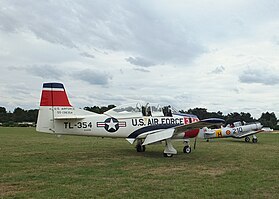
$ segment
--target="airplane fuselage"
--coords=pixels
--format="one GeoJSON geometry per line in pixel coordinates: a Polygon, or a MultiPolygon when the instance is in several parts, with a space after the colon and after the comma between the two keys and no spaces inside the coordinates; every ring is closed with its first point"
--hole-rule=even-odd
{"type": "Polygon", "coordinates": [[[260,123],[256,122],[256,123],[232,127],[224,127],[217,129],[201,129],[200,132],[199,137],[206,139],[219,138],[233,137],[234,138],[241,138],[258,133],[262,126],[260,123]]]}
{"type": "MultiPolygon", "coordinates": [[[[193,115],[181,114],[175,114],[171,117],[167,116],[155,117],[151,116],[147,116],[127,118],[119,118],[104,114],[95,114],[86,116],[82,119],[62,119],[54,120],[53,123],[54,128],[52,132],[61,135],[74,135],[97,136],[102,137],[135,138],[144,138],[147,132],[153,131],[156,132],[156,131],[169,128],[187,124],[199,121],[197,117],[193,115]]],[[[190,130],[187,134],[187,132],[176,135],[175,138],[189,138],[194,137],[198,134],[193,134],[190,130]]]]}
{"type": "Polygon", "coordinates": [[[147,103],[143,105],[140,103],[125,104],[109,110],[102,114],[98,114],[83,110],[74,108],[69,101],[63,84],[59,83],[44,83],[43,86],[38,117],[36,130],[40,132],[63,135],[95,136],[99,137],[126,138],[128,142],[133,144],[136,140],[137,144],[136,148],[139,153],[145,151],[145,146],[151,144],[165,141],[165,145],[164,156],[170,157],[178,152],[172,145],[171,141],[175,139],[182,139],[185,144],[183,151],[185,153],[191,153],[190,141],[189,138],[195,137],[199,134],[199,129],[205,127],[210,127],[224,122],[224,120],[216,118],[210,118],[199,121],[196,115],[184,114],[177,111],[169,105],[162,107],[156,104],[151,104],[147,103]]]}

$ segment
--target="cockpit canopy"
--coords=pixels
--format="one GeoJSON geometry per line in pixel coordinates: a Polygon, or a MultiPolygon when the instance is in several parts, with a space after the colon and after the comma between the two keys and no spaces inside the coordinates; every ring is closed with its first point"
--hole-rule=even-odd
{"type": "Polygon", "coordinates": [[[126,104],[119,106],[118,106],[104,113],[112,117],[133,117],[152,116],[158,117],[163,116],[172,116],[173,113],[177,113],[179,112],[170,106],[163,106],[163,107],[158,104],[153,104],[147,103],[143,105],[140,103],[129,103],[131,104],[126,104]]]}

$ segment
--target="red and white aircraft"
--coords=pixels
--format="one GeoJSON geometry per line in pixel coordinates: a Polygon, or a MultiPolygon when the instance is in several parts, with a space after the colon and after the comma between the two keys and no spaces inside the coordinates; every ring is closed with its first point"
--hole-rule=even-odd
{"type": "Polygon", "coordinates": [[[147,104],[143,107],[140,103],[134,104],[130,104],[116,107],[102,114],[98,114],[83,110],[74,108],[69,101],[65,90],[63,84],[59,83],[44,83],[41,98],[36,130],[42,132],[60,135],[69,135],[94,136],[116,138],[126,138],[128,142],[132,144],[136,141],[136,148],[138,152],[144,152],[146,145],[164,141],[165,142],[164,157],[170,157],[178,153],[172,144],[172,140],[180,140],[184,141],[185,145],[183,149],[183,153],[191,153],[191,148],[189,144],[189,139],[197,136],[201,128],[206,127],[210,128],[211,126],[223,124],[224,120],[216,118],[212,118],[203,120],[199,120],[197,116],[188,114],[183,114],[178,112],[169,106],[161,107],[157,105],[147,104]]]}

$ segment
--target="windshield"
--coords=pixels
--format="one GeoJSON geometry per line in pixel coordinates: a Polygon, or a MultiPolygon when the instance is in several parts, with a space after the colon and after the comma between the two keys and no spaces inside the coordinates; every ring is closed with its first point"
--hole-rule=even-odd
{"type": "Polygon", "coordinates": [[[141,112],[141,104],[139,103],[130,103],[132,104],[127,104],[116,107],[106,112],[106,113],[113,114],[113,113],[116,114],[121,114],[134,113],[141,112]]]}

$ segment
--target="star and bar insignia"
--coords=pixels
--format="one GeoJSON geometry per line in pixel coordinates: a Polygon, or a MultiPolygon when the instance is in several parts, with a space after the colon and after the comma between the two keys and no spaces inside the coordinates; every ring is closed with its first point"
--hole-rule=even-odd
{"type": "Polygon", "coordinates": [[[103,122],[97,122],[97,127],[104,127],[106,130],[107,131],[112,133],[117,131],[120,127],[126,127],[126,122],[124,121],[119,121],[115,118],[108,118],[103,122]]]}

